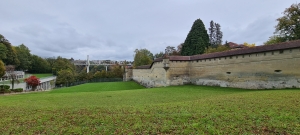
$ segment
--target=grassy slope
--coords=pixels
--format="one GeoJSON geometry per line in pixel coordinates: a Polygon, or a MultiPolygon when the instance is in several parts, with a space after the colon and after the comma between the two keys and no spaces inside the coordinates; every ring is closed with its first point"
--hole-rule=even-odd
{"type": "Polygon", "coordinates": [[[1,134],[16,133],[25,133],[32,134],[47,133],[52,134],[56,133],[61,134],[107,134],[111,133],[120,134],[136,133],[147,134],[156,134],[160,133],[169,134],[240,134],[244,133],[257,134],[282,134],[286,133],[293,134],[300,134],[300,121],[299,116],[300,90],[271,90],[259,91],[188,85],[184,86],[144,89],[133,82],[120,82],[118,83],[100,83],[86,84],[69,88],[56,90],[49,92],[4,96],[0,96],[0,120],[1,134]]]}
{"type": "Polygon", "coordinates": [[[44,74],[32,74],[38,78],[41,78],[53,76],[51,73],[48,73],[44,74]]]}

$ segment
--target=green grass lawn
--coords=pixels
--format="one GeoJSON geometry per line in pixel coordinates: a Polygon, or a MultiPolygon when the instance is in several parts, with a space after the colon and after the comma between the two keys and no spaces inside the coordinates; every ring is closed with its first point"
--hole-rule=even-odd
{"type": "Polygon", "coordinates": [[[48,73],[44,74],[32,74],[38,78],[43,78],[53,76],[52,73],[48,73]]]}
{"type": "Polygon", "coordinates": [[[50,91],[15,95],[0,96],[0,134],[300,134],[300,89],[272,90],[250,90],[188,85],[146,89],[133,82],[110,82],[108,83],[92,83],[50,91]]]}

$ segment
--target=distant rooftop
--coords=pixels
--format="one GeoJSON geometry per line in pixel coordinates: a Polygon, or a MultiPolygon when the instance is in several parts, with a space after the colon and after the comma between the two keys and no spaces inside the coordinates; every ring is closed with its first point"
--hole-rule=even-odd
{"type": "MultiPolygon", "coordinates": [[[[300,48],[300,40],[296,40],[292,41],[286,42],[270,45],[264,45],[253,47],[237,47],[240,46],[242,45],[235,45],[233,44],[231,45],[236,47],[236,48],[240,48],[242,49],[237,49],[221,52],[212,53],[199,55],[187,56],[167,56],[166,58],[170,60],[171,61],[186,61],[199,60],[212,58],[216,58],[230,56],[240,55],[257,53],[274,51],[279,50],[289,49],[296,48],[300,48]]],[[[136,67],[138,69],[148,69],[152,67],[153,63],[150,65],[148,65],[136,67]]],[[[159,59],[155,59],[154,62],[159,62],[163,61],[163,58],[157,58],[159,59]]]]}

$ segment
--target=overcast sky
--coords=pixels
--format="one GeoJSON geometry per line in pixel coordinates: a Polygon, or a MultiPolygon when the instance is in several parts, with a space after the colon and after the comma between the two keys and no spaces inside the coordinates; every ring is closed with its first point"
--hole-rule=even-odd
{"type": "Polygon", "coordinates": [[[115,60],[133,60],[134,50],[145,48],[149,50],[154,54],[164,50],[166,46],[176,46],[183,43],[194,21],[199,18],[203,21],[207,29],[211,20],[220,24],[223,35],[223,41],[229,41],[237,43],[255,43],[259,45],[263,44],[274,32],[277,18],[282,16],[282,12],[292,4],[297,2],[297,0],[146,0],[42,0],[0,0],[0,33],[10,41],[14,47],[23,43],[31,50],[31,53],[43,57],[61,56],[66,58],[85,59],[88,54],[92,60],[102,60],[106,59],[115,60]]]}

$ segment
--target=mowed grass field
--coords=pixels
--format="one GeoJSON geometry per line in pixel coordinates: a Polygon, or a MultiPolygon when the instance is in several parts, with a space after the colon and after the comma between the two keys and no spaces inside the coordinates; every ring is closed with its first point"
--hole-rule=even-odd
{"type": "Polygon", "coordinates": [[[133,82],[110,82],[108,83],[92,83],[45,92],[40,92],[15,95],[8,95],[0,96],[0,134],[300,134],[300,89],[270,90],[247,90],[239,89],[189,85],[164,87],[147,89],[133,82]]]}
{"type": "Polygon", "coordinates": [[[32,74],[38,78],[43,78],[53,76],[52,73],[47,73],[43,74],[32,74]]]}

